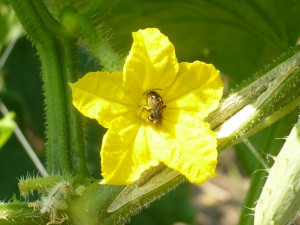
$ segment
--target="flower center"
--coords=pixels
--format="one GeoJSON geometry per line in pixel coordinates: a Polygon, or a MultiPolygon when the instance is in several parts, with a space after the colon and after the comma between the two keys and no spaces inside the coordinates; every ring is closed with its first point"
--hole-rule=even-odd
{"type": "Polygon", "coordinates": [[[162,98],[155,90],[161,90],[159,89],[152,89],[147,91],[142,95],[146,96],[146,101],[144,106],[142,103],[142,107],[140,109],[140,114],[141,118],[145,120],[146,122],[154,124],[158,124],[162,121],[163,115],[163,110],[167,107],[165,106],[163,101],[162,98]]]}

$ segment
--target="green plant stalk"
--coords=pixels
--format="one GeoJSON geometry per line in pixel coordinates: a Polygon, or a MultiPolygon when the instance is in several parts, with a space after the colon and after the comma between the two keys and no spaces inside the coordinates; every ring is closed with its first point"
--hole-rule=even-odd
{"type": "MultiPolygon", "coordinates": [[[[71,158],[73,174],[77,174],[83,176],[88,176],[89,174],[87,169],[86,162],[83,133],[81,116],[74,108],[71,101],[72,97],[70,88],[68,86],[68,82],[75,82],[78,78],[77,74],[78,74],[77,68],[78,63],[77,54],[76,40],[66,32],[64,28],[54,19],[45,6],[42,1],[33,1],[36,8],[38,12],[42,15],[45,20],[44,25],[51,24],[50,30],[52,30],[52,34],[56,41],[58,45],[57,52],[61,57],[62,62],[60,66],[62,70],[62,76],[64,79],[63,85],[65,90],[64,91],[66,100],[65,104],[67,109],[68,123],[65,132],[68,132],[69,150],[69,154],[71,158]]],[[[48,53],[46,51],[45,55],[48,53]]]]}
{"type": "MultiPolygon", "coordinates": [[[[291,111],[300,104],[300,70],[299,70],[284,81],[281,86],[280,86],[270,94],[270,98],[265,99],[261,106],[255,107],[256,101],[246,106],[239,112],[244,112],[237,117],[245,115],[248,116],[244,123],[239,126],[230,136],[226,136],[219,139],[219,143],[218,148],[221,151],[225,149],[230,146],[239,142],[243,139],[257,132],[267,126],[273,123],[284,116],[291,111]],[[252,114],[248,114],[249,111],[252,114]],[[242,110],[247,109],[244,111],[242,110]]],[[[235,117],[237,115],[232,116],[230,121],[225,122],[220,128],[216,129],[217,132],[221,132],[222,126],[231,126],[232,122],[234,123],[235,117]]]]}
{"type": "Polygon", "coordinates": [[[87,178],[83,178],[79,176],[50,176],[50,177],[30,178],[24,179],[20,179],[18,185],[20,192],[21,195],[26,195],[33,191],[44,191],[49,189],[59,183],[66,182],[72,183],[75,186],[85,185],[89,185],[91,183],[97,182],[93,179],[87,178]]]}
{"type": "Polygon", "coordinates": [[[80,15],[73,7],[69,6],[65,7],[60,16],[60,20],[63,25],[68,32],[75,36],[83,37],[83,42],[88,48],[93,56],[98,59],[103,68],[103,70],[111,72],[116,71],[121,71],[124,63],[124,59],[118,54],[114,51],[108,41],[106,40],[99,34],[97,32],[90,20],[85,17],[80,15]]]}
{"type": "Polygon", "coordinates": [[[46,214],[42,214],[42,215],[32,207],[28,207],[28,203],[10,203],[8,204],[0,203],[0,225],[11,225],[13,224],[18,225],[22,224],[23,225],[31,225],[38,224],[36,225],[45,224],[49,221],[48,215],[46,214]]]}
{"type": "Polygon", "coordinates": [[[18,185],[19,189],[21,195],[25,195],[33,191],[39,191],[46,190],[52,187],[56,184],[60,182],[65,181],[71,180],[74,178],[70,176],[69,177],[63,176],[49,176],[51,177],[43,178],[37,178],[27,179],[29,178],[23,179],[21,178],[19,181],[18,185]]]}
{"type": "Polygon", "coordinates": [[[69,152],[72,162],[72,166],[73,172],[71,173],[82,176],[87,177],[89,176],[89,172],[88,172],[86,159],[84,141],[82,117],[80,113],[76,111],[71,101],[72,97],[71,90],[68,84],[70,82],[74,83],[77,79],[77,53],[76,44],[74,40],[69,40],[64,43],[62,55],[65,60],[65,62],[63,66],[65,78],[64,84],[66,99],[67,100],[65,103],[67,108],[68,116],[68,122],[69,142],[69,152]]]}
{"type": "Polygon", "coordinates": [[[243,89],[230,95],[220,106],[206,121],[210,121],[213,128],[216,132],[218,137],[218,148],[220,152],[230,146],[239,142],[243,139],[278,120],[294,109],[300,102],[300,47],[297,47],[288,54],[284,56],[284,60],[281,59],[277,61],[278,65],[269,69],[268,71],[264,71],[265,75],[261,77],[243,89]]]}
{"type": "Polygon", "coordinates": [[[82,128],[79,115],[71,105],[71,96],[68,83],[76,80],[76,75],[77,61],[73,59],[76,55],[75,43],[73,39],[69,38],[49,13],[41,1],[27,0],[22,1],[12,0],[10,2],[29,37],[37,48],[42,64],[42,78],[44,86],[46,121],[46,129],[48,164],[48,171],[50,174],[73,173],[84,175],[88,175],[85,159],[82,128]]]}
{"type": "Polygon", "coordinates": [[[222,124],[227,119],[233,115],[249,104],[253,103],[260,95],[267,97],[271,92],[275,88],[279,85],[289,76],[297,70],[299,70],[300,58],[300,46],[290,50],[284,54],[274,62],[270,64],[263,69],[259,71],[252,77],[236,88],[229,93],[222,101],[220,105],[217,110],[216,110],[205,119],[210,122],[212,129],[214,129],[222,124]]]}
{"type": "MultiPolygon", "coordinates": [[[[58,55],[61,55],[62,65],[61,63],[62,72],[63,70],[62,76],[64,80],[63,84],[66,98],[65,104],[67,109],[68,123],[65,132],[68,132],[69,149],[69,153],[71,158],[72,164],[72,173],[82,176],[89,176],[86,163],[86,158],[85,154],[83,129],[81,116],[73,107],[71,99],[72,99],[71,90],[68,85],[69,82],[75,82],[78,78],[77,73],[78,75],[77,67],[78,69],[77,49],[75,39],[71,36],[65,32],[64,28],[57,24],[53,17],[49,13],[45,6],[41,1],[37,1],[36,4],[39,11],[44,13],[43,15],[47,14],[50,20],[54,21],[52,26],[53,28],[53,36],[57,37],[57,41],[59,45],[58,50],[58,55]]],[[[45,55],[48,53],[46,51],[45,55]]]]}

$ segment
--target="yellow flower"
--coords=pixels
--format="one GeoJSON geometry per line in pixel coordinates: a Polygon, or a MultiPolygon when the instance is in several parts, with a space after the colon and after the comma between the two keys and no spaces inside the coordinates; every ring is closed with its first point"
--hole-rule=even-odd
{"type": "Polygon", "coordinates": [[[97,120],[104,127],[109,129],[104,136],[100,153],[101,157],[102,175],[104,179],[103,183],[120,185],[129,184],[138,179],[143,172],[151,167],[156,166],[161,162],[182,174],[192,183],[202,183],[209,178],[215,176],[215,170],[217,162],[216,135],[210,129],[210,125],[202,120],[218,106],[223,90],[223,85],[218,72],[212,65],[197,61],[190,63],[178,63],[172,43],[157,28],[148,28],[133,33],[134,42],[126,59],[123,71],[110,73],[106,72],[90,72],[78,81],[71,85],[74,105],[83,115],[97,120]]]}

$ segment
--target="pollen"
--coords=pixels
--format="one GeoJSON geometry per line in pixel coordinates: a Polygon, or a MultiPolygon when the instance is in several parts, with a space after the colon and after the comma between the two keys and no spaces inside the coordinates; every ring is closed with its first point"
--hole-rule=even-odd
{"type": "Polygon", "coordinates": [[[138,107],[137,114],[142,120],[147,122],[147,120],[149,117],[151,113],[151,108],[145,104],[144,104],[142,105],[141,105],[138,107]]]}

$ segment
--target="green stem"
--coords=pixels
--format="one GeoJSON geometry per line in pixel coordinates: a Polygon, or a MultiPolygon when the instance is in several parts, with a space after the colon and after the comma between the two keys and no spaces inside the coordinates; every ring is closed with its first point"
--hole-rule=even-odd
{"type": "Polygon", "coordinates": [[[265,160],[263,158],[259,153],[248,139],[244,139],[243,141],[246,146],[247,146],[250,151],[262,166],[264,169],[268,171],[269,169],[269,167],[265,160]]]}
{"type": "Polygon", "coordinates": [[[81,36],[84,38],[84,42],[88,47],[94,57],[99,60],[101,65],[102,65],[104,70],[112,72],[115,71],[121,71],[124,63],[124,59],[118,54],[114,51],[108,41],[99,34],[97,32],[90,20],[85,17],[81,15],[72,7],[68,6],[69,7],[65,7],[60,16],[60,20],[65,29],[73,35],[81,36]]]}
{"type": "Polygon", "coordinates": [[[83,133],[80,118],[75,110],[71,105],[71,96],[68,84],[76,79],[77,65],[75,46],[75,41],[68,37],[47,10],[42,1],[28,0],[19,1],[17,0],[11,0],[10,2],[27,33],[36,47],[40,56],[42,67],[42,78],[44,85],[46,120],[46,130],[48,162],[48,171],[50,174],[73,173],[84,175],[88,174],[84,155],[83,133]]]}
{"type": "Polygon", "coordinates": [[[28,194],[32,191],[40,191],[47,190],[51,188],[55,185],[62,182],[69,182],[75,185],[86,185],[92,182],[93,184],[94,180],[93,179],[85,178],[70,176],[50,176],[48,177],[37,178],[29,179],[20,179],[18,186],[21,194],[24,195],[28,194]]]}
{"type": "Polygon", "coordinates": [[[18,184],[19,190],[22,195],[25,195],[29,193],[34,190],[39,191],[45,190],[50,188],[56,184],[62,181],[66,181],[74,179],[70,176],[69,177],[57,176],[51,176],[49,177],[43,178],[25,179],[20,179],[19,183],[18,184]]]}
{"type": "Polygon", "coordinates": [[[300,47],[295,47],[294,49],[275,62],[275,65],[269,67],[260,73],[263,75],[252,83],[240,90],[232,94],[222,102],[219,108],[207,119],[211,124],[212,128],[217,132],[218,140],[218,149],[221,151],[234,144],[251,135],[270,124],[281,118],[296,107],[300,102],[300,47]]]}
{"type": "Polygon", "coordinates": [[[81,116],[74,108],[72,104],[72,98],[71,91],[68,85],[69,82],[75,82],[78,78],[77,73],[78,75],[77,64],[78,64],[76,43],[74,39],[68,35],[66,31],[60,26],[57,23],[54,19],[49,13],[45,6],[40,1],[36,1],[36,6],[43,15],[47,14],[52,25],[51,28],[53,31],[53,36],[57,38],[58,48],[58,54],[61,58],[61,62],[62,76],[64,79],[63,85],[66,102],[65,101],[67,120],[68,118],[67,130],[64,132],[68,132],[69,152],[72,164],[73,174],[77,174],[83,176],[88,176],[88,172],[86,164],[85,150],[83,141],[84,139],[81,116]]]}
{"type": "Polygon", "coordinates": [[[49,220],[49,215],[47,214],[41,214],[39,210],[34,210],[34,206],[30,207],[29,208],[28,203],[1,203],[0,206],[0,225],[14,225],[12,224],[18,225],[22,224],[23,225],[36,225],[45,224],[50,221],[49,220]]]}
{"type": "Polygon", "coordinates": [[[87,167],[86,160],[84,141],[83,126],[82,121],[82,117],[80,113],[76,111],[72,103],[72,95],[71,90],[68,84],[71,82],[75,82],[78,78],[77,63],[77,50],[75,41],[73,39],[64,41],[63,46],[61,46],[63,62],[62,63],[63,73],[65,78],[64,83],[65,93],[67,101],[65,103],[67,110],[68,121],[69,143],[69,148],[71,160],[72,160],[73,174],[75,174],[88,177],[89,175],[87,167]]]}

